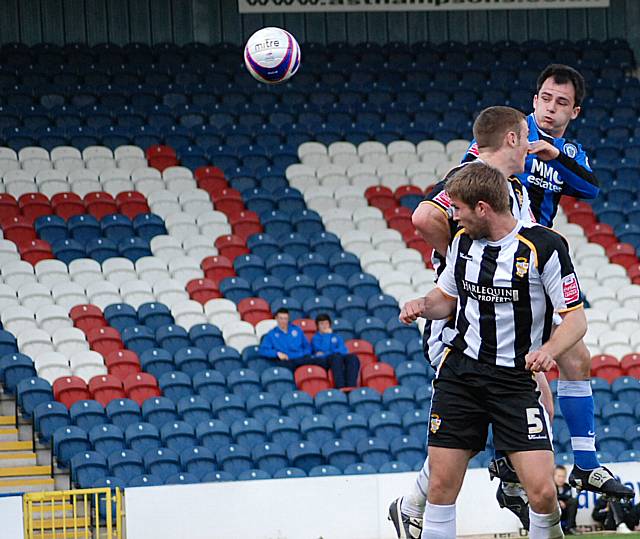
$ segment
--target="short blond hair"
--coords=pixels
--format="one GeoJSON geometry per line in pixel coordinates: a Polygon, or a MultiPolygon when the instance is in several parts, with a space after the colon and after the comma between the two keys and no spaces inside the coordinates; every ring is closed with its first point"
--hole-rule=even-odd
{"type": "Polygon", "coordinates": [[[505,136],[508,132],[515,132],[519,137],[522,129],[522,122],[525,118],[524,114],[518,110],[511,107],[503,106],[494,106],[483,109],[474,122],[473,127],[473,134],[479,149],[494,151],[502,147],[505,136]]]}
{"type": "Polygon", "coordinates": [[[480,201],[486,202],[497,213],[505,213],[510,211],[510,198],[506,180],[503,174],[495,168],[481,162],[473,162],[464,166],[453,174],[451,178],[447,181],[445,189],[449,195],[463,202],[473,209],[480,201]]]}

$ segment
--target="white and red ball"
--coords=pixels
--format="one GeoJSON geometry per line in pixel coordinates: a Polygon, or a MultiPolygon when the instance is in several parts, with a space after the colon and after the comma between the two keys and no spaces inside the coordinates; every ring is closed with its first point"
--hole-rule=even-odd
{"type": "Polygon", "coordinates": [[[244,55],[245,64],[249,72],[258,81],[270,84],[277,84],[285,81],[295,74],[300,65],[300,47],[296,40],[288,31],[275,27],[267,27],[257,31],[250,37],[245,46],[244,55]]]}

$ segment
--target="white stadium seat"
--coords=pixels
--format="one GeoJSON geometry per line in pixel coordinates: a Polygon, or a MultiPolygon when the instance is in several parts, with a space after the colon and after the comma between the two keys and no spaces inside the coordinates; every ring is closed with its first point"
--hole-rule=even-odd
{"type": "Polygon", "coordinates": [[[89,344],[86,340],[84,333],[80,329],[73,327],[68,328],[60,328],[53,333],[52,338],[53,343],[57,352],[69,357],[76,353],[89,350],[89,344]]]}

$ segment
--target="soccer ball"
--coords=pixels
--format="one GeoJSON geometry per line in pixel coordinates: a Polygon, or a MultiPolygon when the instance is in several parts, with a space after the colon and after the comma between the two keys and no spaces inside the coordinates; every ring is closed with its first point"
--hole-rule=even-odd
{"type": "Polygon", "coordinates": [[[288,31],[275,27],[266,27],[256,32],[250,37],[245,46],[244,55],[245,65],[252,76],[259,81],[270,84],[277,84],[285,81],[295,74],[300,64],[300,47],[296,40],[288,31]]]}

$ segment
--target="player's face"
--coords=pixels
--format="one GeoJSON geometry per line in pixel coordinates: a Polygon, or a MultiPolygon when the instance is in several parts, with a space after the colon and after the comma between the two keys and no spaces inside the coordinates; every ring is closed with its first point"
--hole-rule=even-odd
{"type": "Polygon", "coordinates": [[[454,209],[453,219],[457,222],[464,228],[466,232],[473,240],[485,238],[488,234],[489,230],[481,209],[478,204],[474,209],[455,197],[451,197],[453,211],[454,209]]]}
{"type": "Polygon", "coordinates": [[[570,121],[576,118],[580,111],[580,107],[575,107],[575,88],[571,82],[559,84],[554,81],[553,77],[549,77],[544,82],[537,95],[534,96],[533,104],[536,121],[540,128],[554,137],[559,137],[563,135],[570,121]]]}
{"type": "Polygon", "coordinates": [[[529,135],[529,131],[527,121],[523,118],[521,125],[520,134],[518,138],[517,144],[514,150],[515,162],[514,166],[518,168],[513,173],[519,174],[524,172],[526,159],[528,152],[529,143],[528,139],[529,135]]]}

